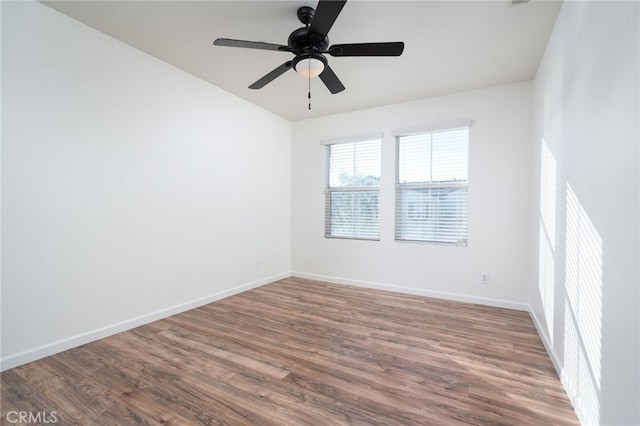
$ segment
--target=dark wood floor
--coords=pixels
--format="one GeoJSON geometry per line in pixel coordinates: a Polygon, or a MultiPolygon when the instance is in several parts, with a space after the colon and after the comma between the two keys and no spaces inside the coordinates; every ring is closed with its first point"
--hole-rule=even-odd
{"type": "Polygon", "coordinates": [[[574,425],[579,424],[528,314],[524,312],[289,278],[156,322],[13,369],[2,373],[2,424],[9,424],[5,415],[12,411],[53,412],[60,425],[196,424],[269,425],[447,425],[466,424],[489,425],[574,425]]]}

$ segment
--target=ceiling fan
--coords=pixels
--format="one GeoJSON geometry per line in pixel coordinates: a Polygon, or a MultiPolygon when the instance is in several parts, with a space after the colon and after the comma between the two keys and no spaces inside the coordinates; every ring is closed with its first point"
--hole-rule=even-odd
{"type": "Polygon", "coordinates": [[[300,7],[297,11],[297,17],[304,26],[295,30],[289,35],[287,45],[283,45],[261,42],[219,38],[214,41],[213,45],[277,51],[294,53],[295,57],[276,68],[249,86],[250,89],[260,89],[287,71],[292,68],[306,78],[319,77],[333,95],[346,89],[329,65],[325,54],[335,57],[372,56],[400,56],[404,48],[404,42],[360,43],[329,45],[328,33],[347,1],[319,0],[316,9],[306,6],[300,7]]]}

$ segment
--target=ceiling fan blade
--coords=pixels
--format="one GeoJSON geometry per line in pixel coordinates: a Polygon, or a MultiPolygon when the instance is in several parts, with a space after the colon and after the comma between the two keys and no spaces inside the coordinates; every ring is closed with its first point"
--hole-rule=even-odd
{"type": "Polygon", "coordinates": [[[344,90],[345,88],[344,86],[333,71],[329,65],[326,65],[325,69],[319,76],[320,78],[332,94],[335,94],[344,90]]]}
{"type": "Polygon", "coordinates": [[[332,45],[327,52],[332,56],[336,57],[359,56],[400,56],[404,49],[404,42],[384,42],[382,43],[366,43],[340,44],[332,45]]]}
{"type": "Polygon", "coordinates": [[[269,43],[250,41],[221,38],[219,38],[214,41],[214,45],[219,46],[233,47],[246,48],[266,50],[279,51],[291,51],[289,47],[287,46],[269,43]]]}
{"type": "Polygon", "coordinates": [[[251,89],[260,89],[287,71],[292,68],[292,61],[287,61],[264,76],[248,87],[251,89]]]}
{"type": "Polygon", "coordinates": [[[309,29],[309,34],[314,36],[320,41],[325,38],[340,13],[346,2],[346,0],[320,0],[315,10],[314,16],[309,29]]]}

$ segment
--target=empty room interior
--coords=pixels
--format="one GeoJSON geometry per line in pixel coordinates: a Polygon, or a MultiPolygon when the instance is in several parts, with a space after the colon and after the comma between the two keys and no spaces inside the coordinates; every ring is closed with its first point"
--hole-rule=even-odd
{"type": "Polygon", "coordinates": [[[125,425],[132,424],[367,425],[640,425],[640,3],[633,1],[266,1],[1,1],[1,243],[1,346],[2,424],[125,425]]]}

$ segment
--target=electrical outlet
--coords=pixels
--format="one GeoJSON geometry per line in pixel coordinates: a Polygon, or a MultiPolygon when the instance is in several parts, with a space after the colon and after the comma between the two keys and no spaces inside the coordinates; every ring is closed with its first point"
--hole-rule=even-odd
{"type": "Polygon", "coordinates": [[[256,270],[260,270],[261,268],[261,263],[258,259],[258,261],[256,261],[255,268],[256,270]]]}
{"type": "Polygon", "coordinates": [[[489,285],[489,274],[487,273],[482,273],[481,276],[481,284],[487,285],[488,283],[489,285]]]}

